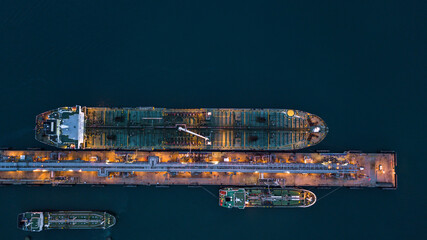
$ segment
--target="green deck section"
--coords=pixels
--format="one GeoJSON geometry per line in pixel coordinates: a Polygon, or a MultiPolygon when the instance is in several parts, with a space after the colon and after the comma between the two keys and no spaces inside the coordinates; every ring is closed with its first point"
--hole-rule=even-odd
{"type": "Polygon", "coordinates": [[[18,228],[27,231],[38,232],[43,230],[43,213],[41,212],[26,212],[18,215],[18,228]]]}
{"type": "Polygon", "coordinates": [[[81,144],[71,141],[74,135],[70,133],[69,128],[63,128],[64,120],[71,119],[74,113],[58,114],[59,110],[55,110],[39,115],[37,121],[36,139],[48,144],[65,148],[106,149],[139,149],[143,150],[184,149],[207,150],[290,150],[299,149],[317,144],[326,136],[328,130],[324,122],[318,116],[301,111],[282,109],[176,109],[154,108],[102,108],[82,107],[82,111],[84,115],[84,138],[81,144]],[[43,122],[58,120],[61,144],[56,141],[58,137],[54,134],[49,134],[42,130],[43,122]],[[182,131],[178,131],[178,126],[210,139],[206,139],[182,131]],[[64,134],[67,130],[69,134],[64,134]]]}
{"type": "Polygon", "coordinates": [[[310,191],[302,189],[287,189],[279,188],[258,187],[254,188],[227,188],[221,189],[219,194],[220,206],[230,208],[236,208],[243,209],[246,207],[277,207],[281,208],[298,207],[308,207],[313,205],[316,201],[316,196],[310,191]]]}
{"type": "Polygon", "coordinates": [[[245,209],[246,193],[244,188],[228,188],[226,189],[221,189],[220,192],[220,198],[219,196],[220,206],[222,206],[228,208],[234,208],[245,209]]]}
{"type": "Polygon", "coordinates": [[[112,227],[115,223],[115,217],[108,213],[104,212],[82,211],[60,211],[56,212],[29,212],[18,215],[18,228],[28,231],[34,231],[36,232],[44,230],[55,229],[106,229],[112,227]],[[31,222],[31,225],[27,224],[31,222]]]}

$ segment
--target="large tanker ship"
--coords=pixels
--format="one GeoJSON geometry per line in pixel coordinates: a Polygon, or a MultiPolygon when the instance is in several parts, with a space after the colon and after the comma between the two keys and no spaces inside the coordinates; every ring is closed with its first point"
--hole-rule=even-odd
{"type": "Polygon", "coordinates": [[[192,109],[172,109],[148,107],[144,108],[108,108],[75,106],[77,107],[63,107],[40,114],[36,117],[36,131],[35,136],[38,141],[57,147],[67,149],[117,149],[150,150],[241,150],[268,150],[275,151],[300,149],[314,145],[323,140],[328,132],[326,125],[322,119],[316,115],[301,111],[289,109],[230,109],[214,108],[192,109]]]}
{"type": "Polygon", "coordinates": [[[58,211],[54,212],[28,212],[22,213],[18,215],[18,228],[25,231],[39,232],[43,230],[58,229],[106,229],[111,227],[115,225],[116,221],[114,216],[106,212],[80,211],[58,211]]]}

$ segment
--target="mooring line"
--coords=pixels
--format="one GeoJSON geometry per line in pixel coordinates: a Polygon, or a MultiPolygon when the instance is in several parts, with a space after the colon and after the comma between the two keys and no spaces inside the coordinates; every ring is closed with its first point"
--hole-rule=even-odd
{"type": "Polygon", "coordinates": [[[203,189],[211,195],[216,199],[218,199],[218,196],[213,193],[207,189],[203,186],[200,187],[203,189]]]}
{"type": "Polygon", "coordinates": [[[340,186],[342,187],[338,187],[338,188],[333,190],[325,195],[318,199],[316,200],[319,201],[324,198],[338,190],[344,186],[340,186]]]}

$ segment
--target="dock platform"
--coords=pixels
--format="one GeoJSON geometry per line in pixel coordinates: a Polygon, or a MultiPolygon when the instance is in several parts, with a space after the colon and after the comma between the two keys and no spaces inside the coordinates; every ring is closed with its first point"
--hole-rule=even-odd
{"type": "Polygon", "coordinates": [[[392,152],[384,153],[357,153],[353,152],[335,153],[298,153],[276,152],[237,152],[141,151],[75,151],[1,150],[0,155],[0,185],[36,185],[47,184],[57,186],[66,186],[78,184],[103,185],[125,185],[129,186],[146,185],[166,186],[171,185],[187,185],[191,186],[206,185],[233,186],[253,186],[320,187],[378,188],[389,189],[397,189],[396,160],[396,154],[392,152]]]}

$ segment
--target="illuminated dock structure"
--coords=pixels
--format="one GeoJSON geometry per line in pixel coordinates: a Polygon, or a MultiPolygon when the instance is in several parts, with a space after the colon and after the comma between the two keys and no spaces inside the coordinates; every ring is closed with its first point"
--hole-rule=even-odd
{"type": "Polygon", "coordinates": [[[343,186],[354,188],[372,187],[393,189],[397,187],[397,177],[395,172],[396,162],[396,155],[392,153],[358,153],[354,152],[334,153],[297,153],[233,152],[174,152],[116,151],[22,151],[2,150],[0,154],[0,184],[41,184],[64,185],[82,184],[101,185],[113,184],[118,185],[157,185],[161,186],[170,185],[216,185],[239,186],[256,186],[265,185],[295,187],[303,186],[322,187],[330,187],[343,186]]]}

